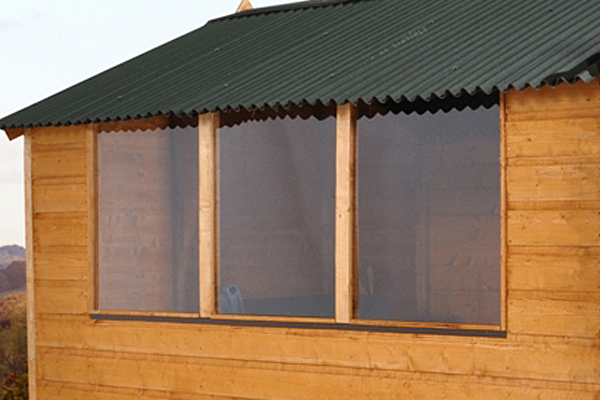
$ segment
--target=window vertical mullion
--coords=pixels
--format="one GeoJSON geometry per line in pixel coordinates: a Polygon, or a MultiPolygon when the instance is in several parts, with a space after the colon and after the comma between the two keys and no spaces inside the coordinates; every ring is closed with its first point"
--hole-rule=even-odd
{"type": "Polygon", "coordinates": [[[217,185],[217,130],[219,126],[219,113],[207,113],[199,116],[198,127],[199,141],[199,254],[200,316],[204,318],[212,317],[216,310],[216,279],[217,257],[217,185]]]}
{"type": "Polygon", "coordinates": [[[354,105],[350,103],[337,106],[336,135],[336,200],[335,208],[336,212],[335,241],[335,254],[336,308],[336,322],[343,323],[349,323],[354,317],[354,305],[356,293],[356,284],[355,280],[356,262],[355,196],[356,178],[356,110],[354,105]]]}

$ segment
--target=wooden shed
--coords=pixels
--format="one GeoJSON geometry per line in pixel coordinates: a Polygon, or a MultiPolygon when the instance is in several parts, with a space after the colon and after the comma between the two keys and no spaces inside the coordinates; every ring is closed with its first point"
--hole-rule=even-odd
{"type": "Polygon", "coordinates": [[[593,1],[330,0],[309,2],[245,11],[209,22],[203,27],[1,120],[0,126],[12,138],[25,135],[30,386],[32,399],[223,399],[441,399],[598,400],[600,396],[600,34],[600,3],[593,1]]]}

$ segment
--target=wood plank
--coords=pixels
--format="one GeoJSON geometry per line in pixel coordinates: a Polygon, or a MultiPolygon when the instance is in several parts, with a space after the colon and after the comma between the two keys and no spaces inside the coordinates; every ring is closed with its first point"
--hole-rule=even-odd
{"type": "Polygon", "coordinates": [[[36,279],[43,280],[87,280],[89,271],[89,258],[87,248],[70,248],[64,251],[60,251],[63,249],[51,249],[54,251],[36,251],[36,258],[35,262],[36,270],[36,279]]]}
{"type": "Polygon", "coordinates": [[[34,139],[32,145],[32,149],[36,152],[48,150],[56,150],[61,148],[76,149],[74,148],[85,149],[85,143],[86,139],[85,134],[88,125],[71,125],[69,126],[58,126],[40,127],[32,128],[31,131],[34,139]]]}
{"type": "Polygon", "coordinates": [[[87,211],[88,188],[83,179],[77,179],[74,183],[60,182],[54,182],[57,184],[39,184],[39,182],[34,185],[34,189],[36,194],[34,198],[35,202],[33,206],[36,212],[58,212],[87,211]]]}
{"type": "Polygon", "coordinates": [[[34,225],[33,212],[34,202],[32,182],[32,143],[33,139],[31,130],[27,130],[25,134],[24,153],[24,179],[25,201],[25,222],[26,244],[26,287],[27,309],[27,349],[29,398],[32,400],[37,400],[37,346],[36,313],[37,305],[36,292],[34,283],[36,278],[36,269],[34,247],[34,225]]]}
{"type": "Polygon", "coordinates": [[[34,220],[34,244],[37,249],[52,247],[88,247],[88,217],[87,212],[74,212],[72,213],[37,213],[33,216],[34,220]]]}
{"type": "Polygon", "coordinates": [[[354,318],[354,304],[356,300],[355,292],[357,284],[355,280],[357,267],[356,230],[355,222],[356,170],[356,108],[351,102],[337,107],[336,144],[336,217],[335,238],[336,322],[347,323],[354,318]]]}
{"type": "Polygon", "coordinates": [[[147,399],[192,400],[239,400],[248,399],[241,397],[217,396],[198,394],[183,393],[174,391],[163,391],[132,389],[102,385],[96,385],[81,383],[62,382],[58,381],[40,380],[38,392],[42,398],[50,400],[77,400],[81,399],[92,400],[139,400],[140,398],[147,399]]]}
{"type": "Polygon", "coordinates": [[[238,7],[236,11],[236,13],[239,13],[245,11],[254,9],[253,8],[253,7],[249,0],[242,0],[238,7]]]}
{"type": "Polygon", "coordinates": [[[598,164],[600,161],[597,155],[583,155],[578,157],[570,156],[562,156],[540,157],[532,157],[512,158],[507,160],[508,165],[513,166],[552,166],[575,165],[581,165],[598,164]]]}
{"type": "Polygon", "coordinates": [[[85,148],[79,149],[69,149],[59,148],[59,149],[48,151],[33,151],[32,156],[33,182],[38,185],[41,181],[50,182],[66,178],[81,177],[85,178],[86,174],[87,160],[87,155],[85,148]]]}
{"type": "Polygon", "coordinates": [[[46,281],[38,280],[35,283],[36,297],[36,310],[37,315],[42,314],[87,314],[89,311],[88,307],[89,295],[89,283],[86,281],[60,281],[56,280],[46,281]]]}
{"type": "Polygon", "coordinates": [[[568,247],[546,246],[548,247],[540,246],[534,246],[530,247],[524,246],[512,246],[510,249],[510,253],[514,255],[544,255],[567,256],[579,257],[588,256],[595,256],[600,257],[600,247],[586,246],[568,247]]]}
{"type": "Polygon", "coordinates": [[[527,338],[518,340],[420,335],[391,335],[362,332],[331,332],[252,327],[213,326],[192,324],[146,323],[127,321],[91,321],[83,317],[76,319],[70,316],[44,316],[39,320],[39,344],[47,347],[98,350],[116,352],[198,357],[208,360],[236,360],[240,362],[262,362],[266,363],[315,366],[324,365],[354,369],[353,374],[360,374],[360,370],[403,371],[409,373],[433,373],[459,375],[483,375],[491,377],[534,379],[576,382],[599,383],[600,360],[597,356],[595,340],[574,340],[527,338]]]}
{"type": "Polygon", "coordinates": [[[593,108],[581,108],[561,109],[546,111],[541,110],[525,112],[513,113],[507,115],[507,122],[533,121],[546,121],[570,119],[575,119],[596,118],[600,113],[600,107],[595,107],[593,108]]]}
{"type": "Polygon", "coordinates": [[[508,202],[541,201],[600,201],[600,164],[589,164],[587,165],[565,165],[543,166],[508,166],[508,202]]]}
{"type": "Polygon", "coordinates": [[[8,139],[12,141],[13,140],[27,133],[28,128],[16,128],[14,129],[4,129],[7,135],[8,139]]]}
{"type": "Polygon", "coordinates": [[[565,337],[574,337],[597,338],[600,331],[600,314],[597,309],[600,302],[600,293],[580,292],[542,292],[511,290],[508,296],[508,306],[509,333],[525,333],[543,336],[550,335],[565,337]]]}
{"type": "Polygon", "coordinates": [[[42,348],[43,360],[40,364],[41,377],[46,380],[127,388],[222,396],[241,396],[260,399],[343,399],[368,397],[382,399],[437,399],[441,396],[446,399],[494,399],[499,398],[540,399],[594,398],[600,387],[595,385],[494,378],[482,376],[460,376],[440,374],[409,373],[374,370],[360,372],[337,367],[323,366],[306,366],[251,362],[242,363],[228,360],[205,360],[189,357],[180,357],[42,348]]]}
{"type": "Polygon", "coordinates": [[[518,113],[539,112],[552,112],[558,110],[600,109],[600,80],[596,78],[593,82],[587,83],[581,81],[571,85],[563,83],[555,87],[545,86],[541,88],[528,88],[522,91],[510,90],[505,94],[507,115],[511,117],[518,113]]]}
{"type": "Polygon", "coordinates": [[[508,289],[513,290],[525,290],[548,291],[587,292],[600,293],[600,256],[582,253],[574,255],[538,254],[510,254],[508,259],[509,270],[508,289]]]}
{"type": "Polygon", "coordinates": [[[595,210],[542,210],[530,211],[508,211],[507,233],[509,246],[517,245],[522,246],[600,246],[600,213],[595,210]]]}
{"type": "Polygon", "coordinates": [[[219,127],[219,113],[201,114],[198,122],[199,138],[199,239],[200,313],[201,317],[209,317],[216,313],[217,309],[216,298],[217,272],[218,259],[217,242],[217,131],[219,127]]]}
{"type": "Polygon", "coordinates": [[[510,202],[508,206],[508,210],[596,210],[600,209],[600,201],[588,201],[569,200],[565,201],[538,201],[534,202],[528,201],[520,201],[510,202]]]}
{"type": "Polygon", "coordinates": [[[526,157],[548,157],[565,156],[574,157],[600,154],[600,118],[573,118],[569,119],[513,122],[507,123],[506,128],[508,133],[507,140],[507,154],[509,158],[526,157]]]}

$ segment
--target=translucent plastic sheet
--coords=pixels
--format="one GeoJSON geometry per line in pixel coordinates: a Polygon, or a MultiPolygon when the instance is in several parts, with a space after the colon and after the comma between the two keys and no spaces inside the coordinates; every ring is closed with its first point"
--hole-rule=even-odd
{"type": "Polygon", "coordinates": [[[298,119],[251,122],[236,127],[219,129],[219,158],[219,312],[226,313],[283,316],[334,317],[334,226],[335,204],[335,119],[331,118],[324,121],[298,119]]]}
{"type": "Polygon", "coordinates": [[[445,322],[476,324],[500,324],[500,280],[501,272],[500,249],[500,155],[499,108],[455,111],[448,113],[375,116],[372,120],[364,118],[359,121],[358,157],[359,317],[363,319],[445,322]]]}
{"type": "Polygon", "coordinates": [[[100,133],[98,137],[98,205],[99,263],[99,309],[107,310],[199,312],[198,254],[198,152],[197,129],[192,127],[150,131],[100,133]]]}

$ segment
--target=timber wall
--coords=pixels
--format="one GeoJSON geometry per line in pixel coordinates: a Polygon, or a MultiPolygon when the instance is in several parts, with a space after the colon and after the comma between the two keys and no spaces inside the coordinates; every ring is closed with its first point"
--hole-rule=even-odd
{"type": "Polygon", "coordinates": [[[38,399],[260,399],[448,399],[491,399],[598,400],[600,394],[600,87],[598,82],[505,94],[507,179],[506,237],[507,241],[507,338],[489,338],[362,332],[101,320],[94,321],[89,317],[90,197],[90,144],[87,127],[42,128],[29,131],[31,147],[31,179],[35,317],[35,383],[38,399]]]}

